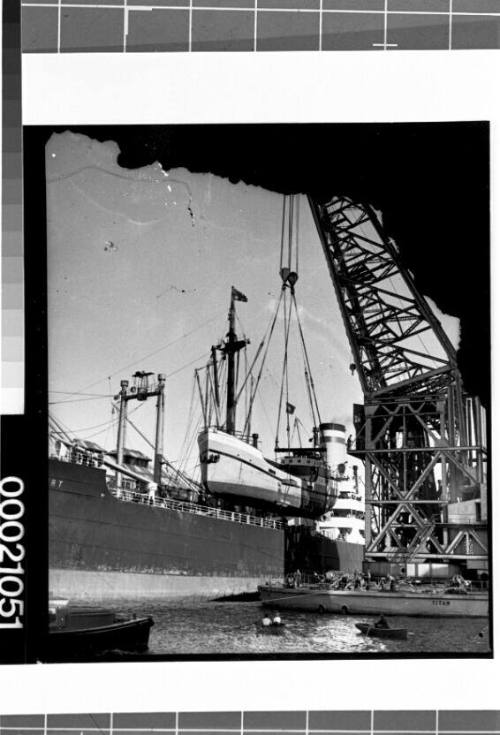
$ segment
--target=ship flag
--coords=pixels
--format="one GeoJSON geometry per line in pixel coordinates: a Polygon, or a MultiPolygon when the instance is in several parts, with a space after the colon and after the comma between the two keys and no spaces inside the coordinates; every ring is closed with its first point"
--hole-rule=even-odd
{"type": "Polygon", "coordinates": [[[247,297],[233,286],[232,288],[231,295],[233,300],[238,301],[246,302],[248,301],[247,297]]]}
{"type": "Polygon", "coordinates": [[[296,406],[288,402],[286,402],[286,413],[289,414],[293,414],[295,411],[296,406]]]}

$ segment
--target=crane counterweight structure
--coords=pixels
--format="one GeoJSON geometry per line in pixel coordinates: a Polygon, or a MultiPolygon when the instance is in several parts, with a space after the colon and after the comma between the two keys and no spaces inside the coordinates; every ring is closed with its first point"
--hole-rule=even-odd
{"type": "Polygon", "coordinates": [[[364,397],[364,405],[354,407],[355,440],[349,453],[363,461],[365,468],[366,518],[366,560],[401,564],[437,562],[486,571],[488,556],[487,529],[486,432],[485,413],[477,398],[468,397],[464,392],[455,349],[427,300],[420,294],[394,243],[386,234],[375,210],[370,206],[342,196],[323,203],[310,197],[310,204],[331,275],[364,397]]]}

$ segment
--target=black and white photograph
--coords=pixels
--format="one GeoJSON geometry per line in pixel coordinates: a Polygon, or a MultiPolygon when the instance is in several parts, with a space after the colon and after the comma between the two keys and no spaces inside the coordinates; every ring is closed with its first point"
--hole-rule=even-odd
{"type": "Polygon", "coordinates": [[[41,201],[28,235],[46,241],[48,514],[47,599],[46,661],[253,658],[491,656],[491,518],[488,451],[490,433],[489,124],[477,123],[86,126],[25,127],[26,202],[41,201]]]}

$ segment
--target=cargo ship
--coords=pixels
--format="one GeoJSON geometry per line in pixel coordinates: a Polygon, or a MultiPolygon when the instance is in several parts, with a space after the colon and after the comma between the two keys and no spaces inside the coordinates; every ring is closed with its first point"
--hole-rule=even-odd
{"type": "MultiPolygon", "coordinates": [[[[56,420],[52,418],[49,502],[49,593],[74,600],[214,598],[256,591],[261,584],[281,581],[290,569],[300,567],[304,573],[361,569],[360,546],[313,531],[315,520],[335,507],[342,466],[332,466],[333,425],[318,422],[313,430],[312,446],[275,447],[275,459],[266,459],[248,421],[238,434],[235,427],[237,389],[233,358],[244,343],[234,332],[234,302],[246,297],[232,287],[229,315],[230,326],[227,338],[220,348],[228,374],[225,419],[210,426],[209,415],[219,416],[216,349],[212,348],[212,364],[207,367],[215,372],[211,385],[212,409],[203,395],[201,401],[206,421],[199,438],[201,483],[176,470],[163,456],[164,376],[143,372],[135,373],[132,387],[126,379],[120,382],[117,451],[109,452],[92,442],[73,438],[56,420]],[[124,447],[128,403],[133,400],[146,400],[151,396],[157,398],[154,463],[143,453],[124,447]]],[[[283,408],[290,415],[290,403],[283,408]]],[[[283,281],[290,284],[288,273],[283,281]]]]}
{"type": "Polygon", "coordinates": [[[255,591],[260,582],[282,578],[285,552],[284,524],[277,520],[224,510],[215,506],[169,498],[149,497],[143,483],[153,477],[144,470],[139,474],[128,462],[127,452],[123,472],[135,486],[118,489],[109,476],[101,454],[81,443],[64,447],[62,456],[49,458],[49,588],[51,594],[77,600],[213,597],[255,591]]]}

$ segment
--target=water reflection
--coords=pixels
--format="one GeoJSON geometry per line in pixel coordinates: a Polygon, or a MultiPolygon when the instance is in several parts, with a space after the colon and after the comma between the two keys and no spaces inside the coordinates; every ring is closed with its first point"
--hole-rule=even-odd
{"type": "Polygon", "coordinates": [[[202,655],[235,654],[271,654],[312,653],[316,654],[417,653],[457,653],[466,652],[484,654],[490,652],[487,621],[483,619],[446,619],[390,617],[391,627],[409,628],[408,640],[380,640],[361,635],[354,625],[358,622],[373,622],[373,618],[362,616],[323,615],[300,612],[282,612],[282,618],[287,625],[283,635],[262,635],[255,622],[260,621],[262,610],[259,603],[174,602],[145,601],[134,603],[124,601],[120,603],[113,602],[112,606],[121,612],[138,616],[151,615],[155,622],[150,639],[150,653],[157,655],[179,654],[202,655]]]}

